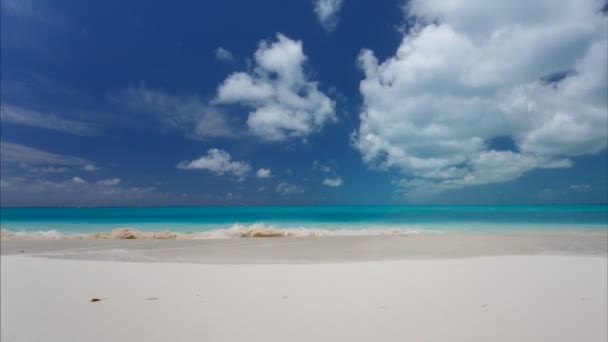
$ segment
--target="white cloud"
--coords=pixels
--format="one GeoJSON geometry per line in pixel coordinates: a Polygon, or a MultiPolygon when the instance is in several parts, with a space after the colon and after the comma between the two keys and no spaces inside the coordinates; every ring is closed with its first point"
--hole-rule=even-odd
{"type": "Polygon", "coordinates": [[[97,185],[106,186],[114,186],[118,185],[121,181],[121,179],[119,178],[114,178],[110,179],[106,179],[97,181],[97,185]]]}
{"type": "Polygon", "coordinates": [[[332,172],[332,170],[331,166],[322,164],[320,161],[316,160],[314,160],[313,163],[313,170],[316,170],[327,173],[332,172]]]}
{"type": "Polygon", "coordinates": [[[208,150],[208,154],[200,157],[200,158],[190,161],[182,161],[177,166],[178,169],[197,170],[197,169],[210,171],[219,175],[230,174],[236,176],[240,180],[244,180],[244,179],[251,169],[249,163],[241,161],[232,161],[229,153],[220,149],[213,148],[208,150]]]}
{"type": "Polygon", "coordinates": [[[88,172],[100,170],[98,169],[100,168],[92,164],[87,164],[83,166],[83,170],[88,172]]]}
{"type": "Polygon", "coordinates": [[[301,193],[304,191],[300,186],[291,184],[284,182],[280,182],[275,189],[278,193],[285,195],[287,195],[301,193]]]}
{"type": "Polygon", "coordinates": [[[75,166],[84,165],[89,162],[84,159],[75,157],[57,154],[52,153],[26,146],[7,142],[0,142],[0,159],[3,165],[5,164],[36,165],[44,164],[51,165],[75,166]]]}
{"type": "MultiPolygon", "coordinates": [[[[57,154],[13,143],[0,142],[0,152],[2,171],[1,183],[3,204],[20,206],[91,205],[103,205],[156,203],[172,197],[167,194],[156,193],[153,188],[118,188],[117,185],[121,182],[118,178],[102,180],[97,182],[89,182],[85,179],[77,176],[58,181],[55,179],[61,174],[72,171],[94,167],[91,162],[81,158],[57,154]],[[114,188],[109,190],[108,186],[114,188]]],[[[161,203],[171,203],[169,200],[161,203]]]]}
{"type": "Polygon", "coordinates": [[[589,184],[574,184],[569,186],[569,189],[573,191],[582,192],[589,191],[591,187],[590,186],[589,184]]]}
{"type": "Polygon", "coordinates": [[[251,132],[267,140],[283,140],[293,137],[305,137],[321,129],[325,123],[336,121],[335,110],[335,102],[318,89],[318,82],[309,81],[304,71],[304,64],[307,58],[304,54],[301,41],[294,41],[281,34],[277,34],[276,42],[261,41],[255,55],[256,65],[251,73],[237,72],[230,75],[218,88],[215,103],[232,104],[240,104],[254,109],[248,115],[247,124],[251,132]]]}
{"type": "Polygon", "coordinates": [[[79,177],[73,177],[72,180],[72,182],[78,184],[83,184],[87,182],[83,179],[79,177]]]}
{"type": "Polygon", "coordinates": [[[380,63],[372,51],[362,50],[358,62],[366,77],[359,85],[363,100],[360,128],[353,136],[353,143],[360,151],[366,163],[382,169],[395,168],[405,175],[398,183],[408,191],[429,192],[480,184],[509,181],[534,168],[570,167],[569,157],[599,152],[607,147],[608,123],[606,100],[607,86],[607,18],[600,11],[603,2],[594,0],[538,1],[511,1],[498,4],[484,1],[466,1],[412,0],[405,8],[408,16],[414,18],[417,23],[404,37],[394,56],[380,63]],[[500,137],[508,137],[514,142],[515,150],[506,150],[491,146],[490,141],[500,137]],[[562,79],[556,77],[560,73],[567,75],[562,79]]]}
{"type": "Polygon", "coordinates": [[[335,177],[337,178],[325,178],[322,183],[324,185],[330,187],[339,187],[343,185],[343,180],[339,177],[335,177]]]}
{"type": "Polygon", "coordinates": [[[329,187],[339,187],[343,185],[343,180],[336,174],[335,169],[338,165],[332,161],[330,162],[335,166],[333,167],[322,163],[318,160],[313,160],[313,171],[319,171],[325,173],[331,173],[333,176],[333,178],[329,177],[323,179],[322,184],[329,187]]]}
{"type": "Polygon", "coordinates": [[[233,54],[228,50],[220,46],[215,51],[215,56],[218,60],[225,61],[232,61],[234,58],[233,54]]]}
{"type": "MultiPolygon", "coordinates": [[[[59,181],[46,180],[39,177],[31,178],[14,177],[3,174],[0,182],[3,205],[26,206],[79,206],[142,205],[163,205],[179,203],[186,203],[182,194],[161,193],[154,187],[136,187],[106,186],[84,181],[84,179],[77,177],[59,181]]],[[[207,203],[212,203],[209,198],[204,198],[207,203]]]]}
{"type": "Polygon", "coordinates": [[[47,129],[81,136],[88,136],[96,134],[98,128],[93,124],[75,121],[63,118],[53,113],[45,112],[41,112],[9,104],[3,103],[0,109],[0,117],[1,121],[16,124],[47,129]]]}
{"type": "Polygon", "coordinates": [[[343,1],[341,0],[314,0],[314,11],[319,21],[323,27],[326,31],[331,32],[335,29],[337,25],[339,20],[338,13],[340,11],[343,1]]]}
{"type": "Polygon", "coordinates": [[[160,90],[151,89],[142,84],[138,86],[126,88],[120,94],[109,96],[113,101],[120,104],[126,108],[131,110],[142,111],[153,115],[162,123],[167,127],[180,130],[186,133],[189,137],[196,138],[230,137],[234,136],[230,123],[224,112],[216,107],[208,105],[197,96],[177,96],[166,93],[160,90]]]}
{"type": "Polygon", "coordinates": [[[261,168],[257,170],[256,174],[257,178],[269,178],[272,176],[271,171],[271,169],[267,168],[261,168]]]}

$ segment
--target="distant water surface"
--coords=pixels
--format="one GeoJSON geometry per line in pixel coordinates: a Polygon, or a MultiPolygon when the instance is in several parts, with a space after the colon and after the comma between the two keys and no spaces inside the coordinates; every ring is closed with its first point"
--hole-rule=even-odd
{"type": "Polygon", "coordinates": [[[252,207],[115,207],[81,208],[0,208],[0,222],[3,232],[52,232],[60,234],[107,232],[117,228],[130,228],[145,232],[169,231],[183,233],[193,233],[230,231],[234,232],[245,229],[271,229],[308,235],[305,233],[330,235],[334,232],[344,234],[369,234],[391,232],[420,233],[557,231],[597,231],[606,230],[608,226],[608,205],[522,205],[518,206],[274,206],[252,207]]]}

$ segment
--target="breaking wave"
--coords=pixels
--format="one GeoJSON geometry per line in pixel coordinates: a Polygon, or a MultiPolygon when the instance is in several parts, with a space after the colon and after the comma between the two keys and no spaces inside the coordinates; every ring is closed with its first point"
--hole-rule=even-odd
{"type": "MultiPolygon", "coordinates": [[[[362,236],[385,235],[400,235],[419,234],[420,230],[408,228],[377,228],[355,229],[327,229],[305,228],[279,228],[259,223],[249,225],[235,224],[227,228],[222,228],[198,232],[185,232],[163,231],[150,232],[127,227],[114,229],[109,231],[86,233],[75,233],[61,232],[55,229],[46,231],[12,231],[1,229],[0,238],[6,240],[47,240],[70,239],[88,239],[92,240],[109,239],[154,239],[159,240],[182,239],[214,239],[247,238],[290,237],[316,237],[339,236],[362,236]]],[[[427,233],[432,232],[425,229],[427,233]]]]}

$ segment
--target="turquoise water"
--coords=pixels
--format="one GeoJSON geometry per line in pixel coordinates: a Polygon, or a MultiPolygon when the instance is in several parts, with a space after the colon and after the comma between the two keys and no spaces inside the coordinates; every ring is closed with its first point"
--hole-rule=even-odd
{"type": "Polygon", "coordinates": [[[251,207],[126,207],[102,208],[0,208],[0,225],[4,231],[28,232],[53,230],[68,233],[85,233],[107,231],[120,227],[126,227],[148,231],[203,232],[233,227],[238,224],[244,226],[259,224],[277,229],[313,229],[329,231],[346,230],[363,230],[404,229],[420,232],[509,231],[548,230],[552,231],[605,230],[608,225],[608,205],[527,205],[523,206],[283,206],[251,207]]]}

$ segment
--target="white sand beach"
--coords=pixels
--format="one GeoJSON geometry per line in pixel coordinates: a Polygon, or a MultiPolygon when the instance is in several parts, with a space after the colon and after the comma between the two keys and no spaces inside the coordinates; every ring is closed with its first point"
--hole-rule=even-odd
{"type": "MultiPolygon", "coordinates": [[[[608,338],[607,319],[608,260],[604,251],[595,256],[582,256],[575,253],[523,255],[519,253],[483,253],[476,257],[457,257],[453,255],[413,256],[373,261],[340,259],[317,260],[310,262],[291,262],[285,239],[224,240],[232,249],[263,254],[274,246],[282,246],[282,252],[260,264],[242,263],[229,258],[225,264],[218,259],[180,262],[165,255],[184,255],[186,250],[222,249],[221,245],[166,245],[144,240],[131,245],[73,242],[68,248],[59,241],[32,242],[28,251],[27,242],[3,241],[1,264],[1,341],[363,341],[604,341],[608,338]],[[117,262],[102,256],[138,253],[146,249],[150,254],[136,254],[117,262]]],[[[339,254],[350,242],[338,238],[298,247],[312,254],[326,253],[318,250],[334,247],[339,254]]],[[[362,244],[363,238],[351,240],[362,244]]]]}

